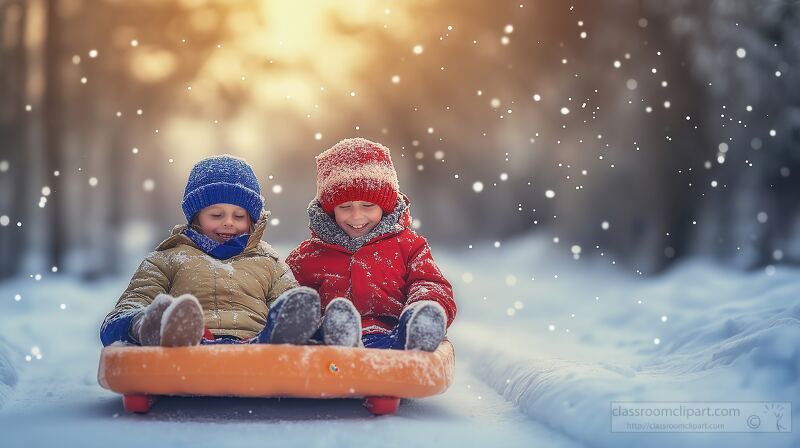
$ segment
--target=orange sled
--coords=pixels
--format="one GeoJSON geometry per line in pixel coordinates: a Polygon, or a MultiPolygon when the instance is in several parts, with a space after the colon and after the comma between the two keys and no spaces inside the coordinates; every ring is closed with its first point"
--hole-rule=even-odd
{"type": "Polygon", "coordinates": [[[105,347],[101,354],[98,376],[100,386],[123,395],[123,403],[126,410],[138,413],[147,413],[160,396],[302,397],[307,398],[364,398],[364,404],[374,415],[391,414],[397,410],[400,398],[420,398],[443,393],[453,381],[455,358],[452,344],[446,340],[433,352],[316,346],[272,345],[265,344],[209,345],[173,348],[114,345],[105,347]]]}

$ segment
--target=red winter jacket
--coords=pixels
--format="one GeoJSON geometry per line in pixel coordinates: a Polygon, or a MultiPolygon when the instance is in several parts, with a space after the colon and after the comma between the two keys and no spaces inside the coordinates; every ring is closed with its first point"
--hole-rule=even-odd
{"type": "Polygon", "coordinates": [[[455,317],[456,309],[451,285],[444,277],[432,258],[429,246],[425,239],[409,228],[411,220],[408,208],[410,204],[405,195],[400,195],[397,205],[391,214],[384,215],[379,224],[366,236],[354,239],[349,237],[336,223],[334,218],[324,212],[317,201],[310,203],[308,210],[310,220],[311,238],[304,241],[290,253],[286,260],[299,284],[316,289],[321,297],[323,310],[333,298],[344,297],[350,300],[362,315],[362,334],[386,332],[397,324],[404,308],[417,301],[430,300],[438,302],[446,311],[448,328],[455,317]]]}

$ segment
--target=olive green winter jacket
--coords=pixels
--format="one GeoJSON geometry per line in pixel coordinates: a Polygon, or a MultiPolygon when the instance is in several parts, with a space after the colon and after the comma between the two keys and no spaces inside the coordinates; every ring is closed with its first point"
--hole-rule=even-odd
{"type": "Polygon", "coordinates": [[[200,249],[190,238],[183,234],[187,225],[176,226],[171,232],[171,236],[161,243],[141,264],[114,308],[105,318],[105,322],[139,311],[151,303],[159,293],[166,293],[176,297],[188,293],[195,295],[203,308],[205,326],[216,336],[226,335],[242,338],[254,337],[264,326],[269,306],[281,293],[298,285],[290,269],[279,257],[276,251],[261,239],[266,226],[266,213],[256,224],[243,253],[225,260],[215,259],[200,249]]]}

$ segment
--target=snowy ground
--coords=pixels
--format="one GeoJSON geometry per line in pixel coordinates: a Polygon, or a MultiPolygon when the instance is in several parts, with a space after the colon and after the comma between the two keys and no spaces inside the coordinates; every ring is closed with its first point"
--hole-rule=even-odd
{"type": "Polygon", "coordinates": [[[100,322],[128,281],[126,277],[93,284],[58,275],[46,275],[39,281],[27,277],[0,284],[0,445],[6,446],[41,446],[47,444],[94,446],[140,446],[143,442],[160,440],[179,446],[230,441],[291,445],[338,446],[379,439],[382,446],[579,446],[800,446],[800,298],[800,271],[779,266],[771,276],[763,271],[744,273],[721,269],[702,261],[688,262],[663,276],[651,279],[633,278],[606,264],[560,259],[553,254],[552,245],[532,240],[521,240],[493,248],[454,255],[433,251],[456,290],[460,313],[450,334],[457,352],[456,383],[443,396],[404,402],[396,416],[372,417],[354,400],[311,400],[176,398],[163,400],[146,416],[126,415],[118,396],[97,386],[96,373],[100,347],[97,334],[100,322]],[[782,434],[694,434],[612,433],[609,420],[610,401],[792,401],[794,432],[782,434]]]}

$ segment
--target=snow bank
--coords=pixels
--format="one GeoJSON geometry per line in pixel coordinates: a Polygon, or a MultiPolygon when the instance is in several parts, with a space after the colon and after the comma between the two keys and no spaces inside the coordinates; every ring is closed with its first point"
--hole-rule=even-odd
{"type": "MultiPolygon", "coordinates": [[[[553,358],[537,358],[504,347],[460,337],[459,354],[482,362],[471,362],[474,374],[533,419],[591,446],[615,447],[626,446],[708,446],[712,444],[747,447],[766,442],[770,446],[796,447],[800,441],[796,434],[695,434],[611,433],[610,428],[611,401],[794,401],[795,412],[793,426],[798,425],[797,411],[798,381],[796,344],[800,336],[800,326],[795,318],[793,322],[777,318],[771,331],[743,332],[703,350],[711,362],[697,363],[692,370],[672,357],[648,367],[635,367],[599,362],[586,362],[553,358]],[[755,341],[762,343],[763,347],[747,348],[755,341]],[[730,362],[732,352],[738,360],[730,362]]],[[[474,328],[469,330],[477,336],[483,332],[474,328]]],[[[486,340],[492,335],[483,334],[479,339],[486,340]]]]}
{"type": "Polygon", "coordinates": [[[11,361],[6,341],[0,336],[0,408],[2,408],[11,391],[17,382],[17,373],[15,368],[11,361]]]}
{"type": "Polygon", "coordinates": [[[800,446],[800,305],[800,270],[780,267],[774,272],[759,271],[747,273],[723,269],[703,261],[687,262],[659,278],[639,279],[598,264],[559,260],[531,241],[521,241],[505,252],[476,251],[472,257],[445,260],[446,273],[455,285],[461,315],[450,332],[458,358],[470,363],[473,373],[534,420],[590,446],[756,446],[800,446]],[[611,433],[611,401],[658,401],[793,402],[793,433],[611,433]]]}

